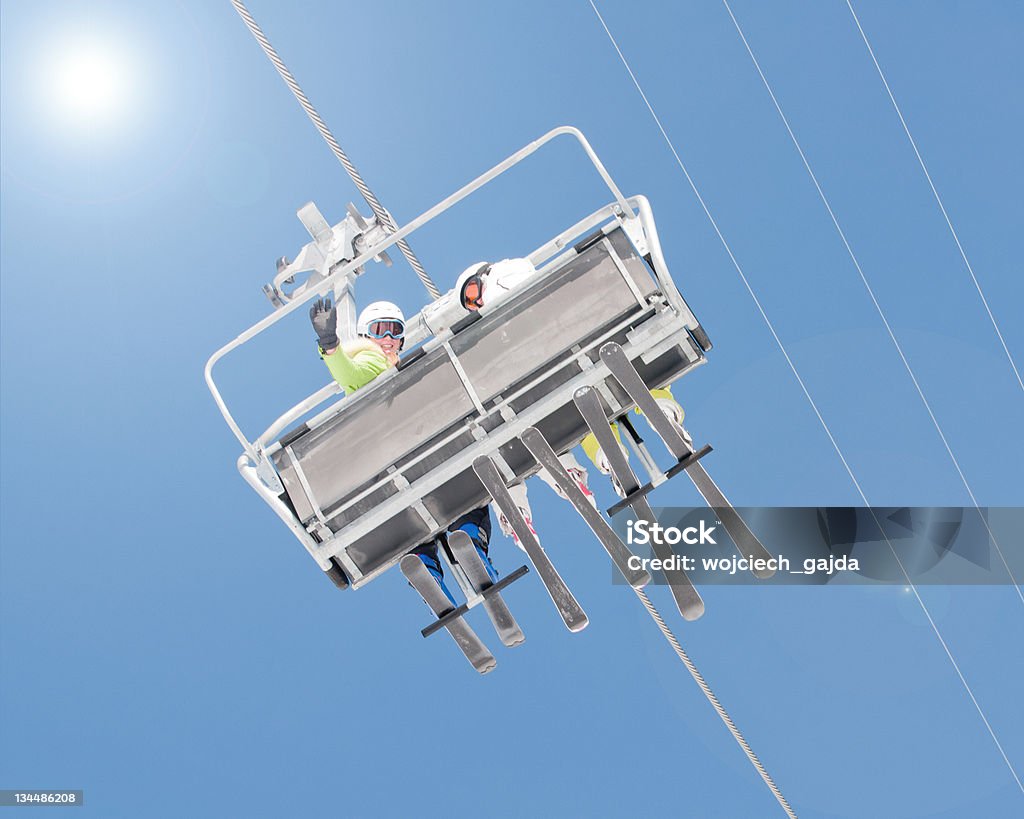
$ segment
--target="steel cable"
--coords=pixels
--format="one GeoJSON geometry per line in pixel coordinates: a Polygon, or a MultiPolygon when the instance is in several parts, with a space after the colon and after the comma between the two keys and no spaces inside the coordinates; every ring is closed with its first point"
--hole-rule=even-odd
{"type": "MultiPolygon", "coordinates": [[[[231,0],[233,6],[319,132],[367,202],[378,221],[389,232],[397,232],[397,226],[391,216],[369,188],[308,99],[289,70],[278,55],[241,0],[231,0]]],[[[441,293],[421,264],[406,240],[402,238],[397,245],[433,299],[439,298],[441,293]]]]}
{"type": "Polygon", "coordinates": [[[637,595],[663,634],[716,711],[732,735],[756,769],[790,819],[796,819],[796,815],[776,784],[718,699],[695,665],[677,639],[643,589],[633,588],[637,595]]]}

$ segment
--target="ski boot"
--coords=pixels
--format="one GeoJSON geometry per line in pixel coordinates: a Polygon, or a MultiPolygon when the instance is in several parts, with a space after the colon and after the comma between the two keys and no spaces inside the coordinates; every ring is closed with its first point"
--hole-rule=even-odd
{"type": "MultiPolygon", "coordinates": [[[[596,500],[592,492],[589,488],[586,470],[579,466],[567,466],[564,465],[567,473],[577,485],[583,495],[593,508],[597,508],[596,500]]],[[[550,484],[558,496],[565,500],[569,498],[557,483],[551,482],[550,484]]]]}
{"type": "MultiPolygon", "coordinates": [[[[614,491],[618,497],[624,498],[625,494],[619,482],[612,472],[610,464],[602,448],[598,448],[594,456],[594,462],[599,471],[610,478],[612,485],[614,491]]],[[[629,455],[628,451],[625,446],[620,443],[618,444],[624,456],[628,459],[629,455]]]]}
{"type": "MultiPolygon", "coordinates": [[[[511,537],[515,545],[521,550],[526,551],[519,538],[513,529],[510,523],[503,513],[499,512],[498,519],[499,526],[503,534],[507,537],[511,537]]],[[[520,506],[519,510],[527,526],[535,539],[539,539],[533,524],[530,510],[520,506]]]]}
{"type": "Polygon", "coordinates": [[[679,431],[684,440],[691,449],[693,449],[692,437],[682,425],[683,420],[685,416],[683,409],[679,403],[672,398],[658,395],[652,392],[655,398],[656,403],[663,413],[679,431]]]}

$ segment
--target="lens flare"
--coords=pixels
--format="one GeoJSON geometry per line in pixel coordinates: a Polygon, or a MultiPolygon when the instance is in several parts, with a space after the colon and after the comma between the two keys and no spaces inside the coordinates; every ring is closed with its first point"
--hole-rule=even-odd
{"type": "Polygon", "coordinates": [[[119,57],[112,51],[96,45],[83,45],[70,50],[55,62],[53,77],[53,90],[56,98],[55,102],[63,115],[80,122],[102,123],[124,108],[130,88],[130,70],[124,59],[119,57]]]}

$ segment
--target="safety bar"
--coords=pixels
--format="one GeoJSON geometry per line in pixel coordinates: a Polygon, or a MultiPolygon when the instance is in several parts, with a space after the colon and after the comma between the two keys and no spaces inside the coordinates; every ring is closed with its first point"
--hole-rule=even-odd
{"type": "Polygon", "coordinates": [[[246,454],[239,456],[236,464],[239,472],[249,485],[257,492],[276,514],[288,527],[318,564],[322,570],[327,571],[331,565],[328,557],[318,553],[318,545],[296,519],[294,515],[277,495],[265,486],[258,476],[255,468],[246,463],[246,454]]]}
{"type": "Polygon", "coordinates": [[[260,447],[265,448],[267,444],[289,425],[306,413],[310,411],[324,401],[342,391],[340,385],[332,381],[299,403],[278,418],[257,440],[260,447]]]}
{"type": "Polygon", "coordinates": [[[369,248],[359,256],[339,268],[300,298],[290,302],[248,329],[215,352],[206,363],[203,376],[223,418],[253,463],[258,463],[259,454],[243,433],[229,411],[213,379],[213,368],[220,359],[296,310],[311,299],[325,295],[334,283],[410,234],[535,152],[548,142],[561,135],[573,136],[581,146],[612,193],[622,212],[623,217],[631,219],[636,216],[587,140],[579,130],[571,126],[561,126],[548,132],[475,179],[389,236],[386,240],[369,248]]]}

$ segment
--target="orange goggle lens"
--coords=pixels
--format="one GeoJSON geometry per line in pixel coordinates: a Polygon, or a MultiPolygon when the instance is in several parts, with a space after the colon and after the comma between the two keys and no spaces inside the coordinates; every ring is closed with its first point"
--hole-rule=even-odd
{"type": "Polygon", "coordinates": [[[483,306],[482,296],[483,292],[482,282],[479,277],[475,276],[467,281],[463,288],[462,295],[462,303],[468,309],[478,309],[483,306]]]}

